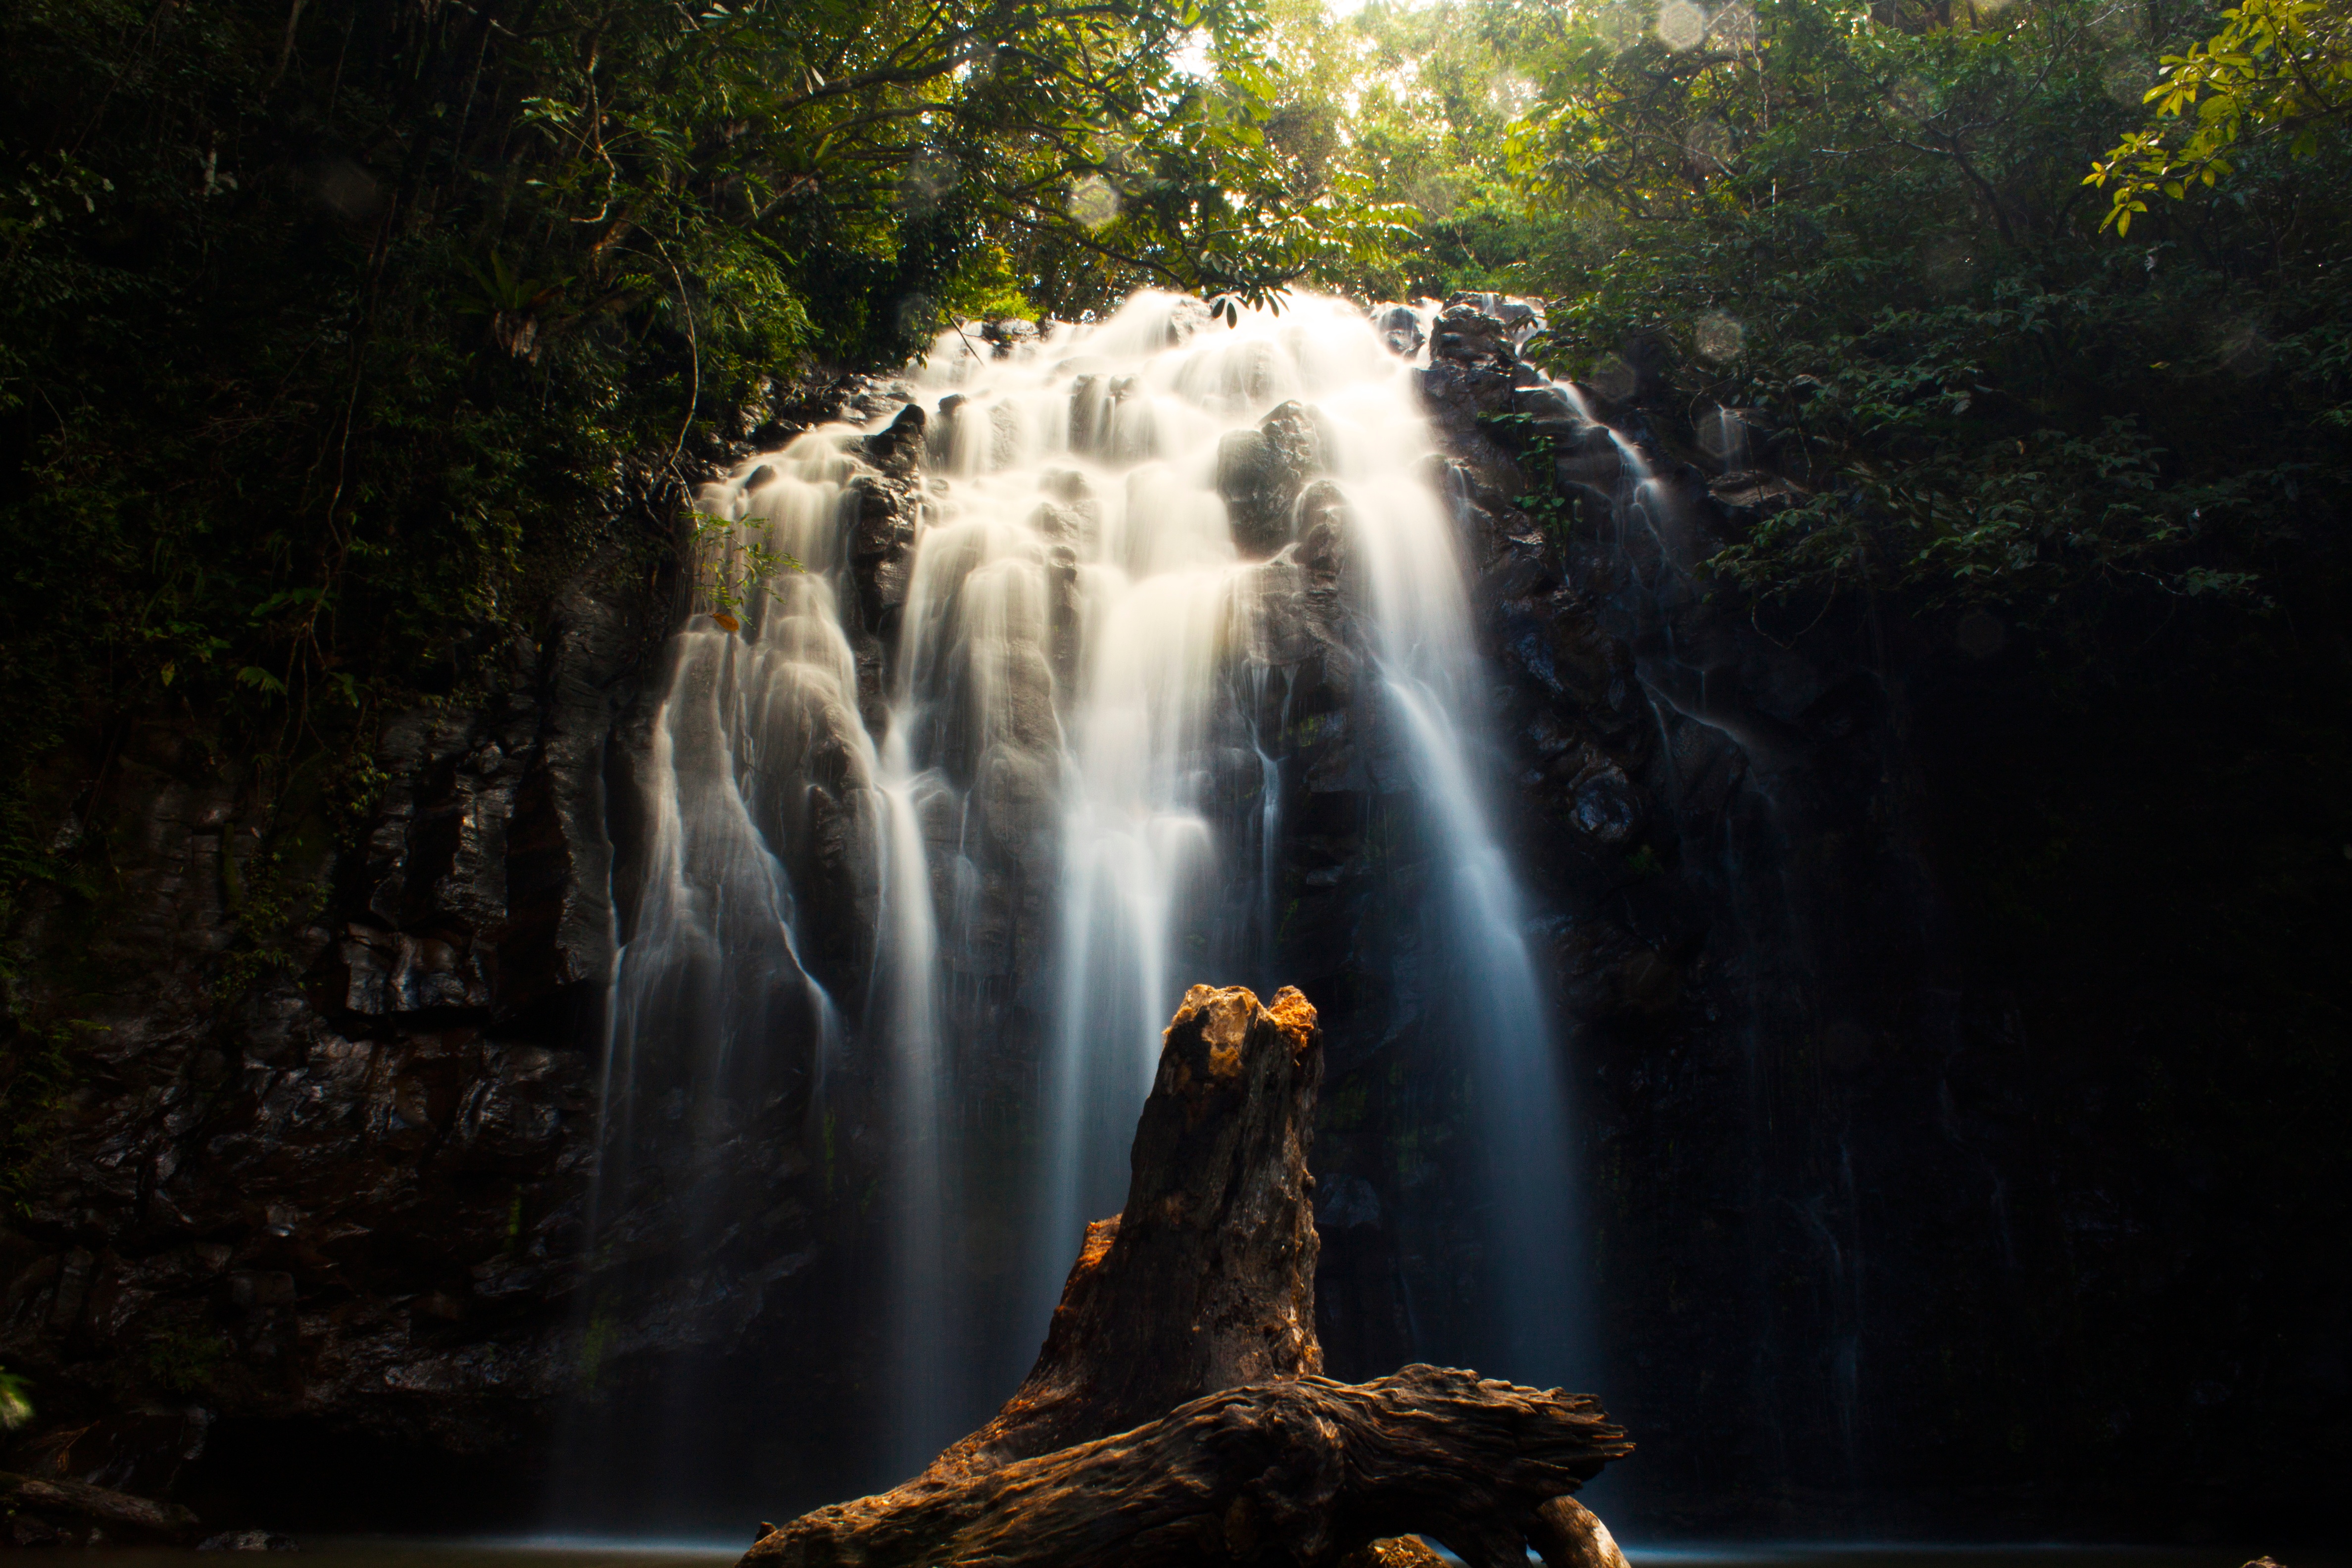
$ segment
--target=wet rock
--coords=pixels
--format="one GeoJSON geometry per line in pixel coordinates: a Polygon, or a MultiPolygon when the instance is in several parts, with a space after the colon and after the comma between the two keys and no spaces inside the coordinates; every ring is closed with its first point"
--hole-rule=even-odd
{"type": "Polygon", "coordinates": [[[259,1529],[247,1529],[220,1533],[207,1538],[199,1543],[196,1549],[201,1552],[293,1552],[301,1549],[293,1538],[277,1532],[259,1529]]]}
{"type": "Polygon", "coordinates": [[[1621,768],[1612,762],[1602,762],[1591,768],[1575,784],[1572,820],[1579,830],[1599,843],[1614,847],[1629,840],[1640,824],[1641,813],[1631,785],[1621,768]]]}
{"type": "Polygon", "coordinates": [[[614,921],[604,789],[608,744],[656,617],[650,605],[610,587],[610,560],[555,594],[540,635],[484,647],[478,684],[448,700],[385,717],[374,753],[387,782],[347,847],[326,833],[265,839],[258,804],[272,784],[173,720],[157,718],[129,731],[91,808],[113,824],[117,879],[74,960],[64,963],[37,909],[25,936],[43,959],[17,1000],[54,1008],[43,987],[88,965],[117,977],[79,1099],[0,1245],[6,1281],[0,1359],[60,1390],[43,1408],[97,1407],[58,1431],[70,1472],[160,1492],[204,1446],[206,1422],[289,1417],[473,1453],[507,1446],[530,1409],[577,1375],[561,1358],[530,1365],[529,1344],[563,1319],[545,1271],[492,1312],[468,1275],[493,1260],[517,1272],[544,1263],[593,1128],[577,1011],[602,989],[614,921]],[[425,1355],[419,1324],[450,1349],[506,1347],[505,1358],[478,1356],[429,1404],[394,1395],[396,1380],[425,1355]],[[267,952],[263,962],[225,977],[225,953],[267,952]],[[296,911],[282,930],[254,917],[276,908],[296,911]]]}
{"type": "Polygon", "coordinates": [[[1515,385],[1511,395],[1512,411],[1528,416],[1536,422],[1535,428],[1550,438],[1580,434],[1589,424],[1567,389],[1554,384],[1529,386],[1515,385]]]}
{"type": "Polygon", "coordinates": [[[1462,291],[1448,296],[1444,303],[1447,308],[1473,310],[1495,318],[1516,341],[1545,327],[1545,312],[1540,300],[1495,292],[1462,291]]]}
{"type": "Polygon", "coordinates": [[[1320,587],[1335,586],[1347,568],[1349,516],[1344,493],[1330,480],[1317,480],[1302,493],[1297,504],[1299,546],[1297,557],[1310,584],[1320,587]]]}
{"type": "Polygon", "coordinates": [[[1293,506],[1310,479],[1327,467],[1327,446],[1318,416],[1307,406],[1292,400],[1275,408],[1255,431],[1234,431],[1221,440],[1216,461],[1216,488],[1226,501],[1235,548],[1246,558],[1264,558],[1280,549],[1292,537],[1293,506]]]}
{"type": "Polygon", "coordinates": [[[866,425],[915,398],[914,387],[898,376],[857,374],[811,383],[799,383],[779,390],[764,418],[754,421],[742,434],[751,451],[780,450],[801,432],[833,422],[866,425]]]}
{"type": "Polygon", "coordinates": [[[910,402],[899,410],[887,428],[864,437],[862,447],[881,472],[889,477],[900,479],[910,474],[924,451],[928,416],[921,404],[910,402]]]}
{"type": "Polygon", "coordinates": [[[1596,424],[1554,437],[1552,446],[1556,480],[1563,487],[1590,489],[1600,492],[1606,506],[1614,507],[1613,493],[1625,467],[1623,450],[1606,427],[1596,424]]]}
{"type": "Polygon", "coordinates": [[[1454,357],[1437,357],[1433,342],[1431,364],[1414,373],[1425,408],[1439,429],[1442,444],[1451,458],[1493,489],[1506,494],[1518,494],[1528,488],[1514,455],[1496,441],[1487,423],[1493,416],[1509,413],[1515,390],[1507,371],[1454,357]]]}
{"type": "Polygon", "coordinates": [[[1088,455],[1108,451],[1114,416],[1113,400],[1109,392],[1109,377],[1083,374],[1073,380],[1069,416],[1069,441],[1071,451],[1088,455]]]}
{"type": "Polygon", "coordinates": [[[1430,330],[1430,353],[1433,363],[1443,360],[1472,367],[1507,374],[1517,359],[1511,329],[1502,321],[1472,304],[1450,304],[1439,313],[1430,330]]]}
{"type": "Polygon", "coordinates": [[[352,1012],[378,1016],[405,1013],[478,1013],[488,1004],[489,987],[472,954],[446,940],[352,925],[341,952],[344,968],[343,1005],[352,1012]]]}
{"type": "Polygon", "coordinates": [[[848,483],[856,499],[848,552],[854,598],[845,627],[858,664],[860,703],[870,729],[880,728],[884,641],[893,634],[909,586],[925,491],[917,471],[924,449],[928,417],[919,405],[908,404],[885,430],[866,437],[863,446],[877,466],[874,471],[856,475],[848,483]]]}
{"type": "Polygon", "coordinates": [[[1391,304],[1373,306],[1369,314],[1374,327],[1388,348],[1401,357],[1410,358],[1418,353],[1427,340],[1419,313],[1407,304],[1391,304]]]}
{"type": "Polygon", "coordinates": [[[1733,512],[1754,518],[1765,517],[1811,498],[1810,490],[1785,477],[1761,469],[1734,469],[1708,481],[1708,492],[1718,503],[1733,512]]]}
{"type": "Polygon", "coordinates": [[[1019,318],[1005,318],[987,322],[981,330],[981,335],[992,347],[997,358],[1009,357],[1022,348],[1034,344],[1041,335],[1035,321],[1019,318]]]}
{"type": "Polygon", "coordinates": [[[1214,324],[1215,320],[1205,302],[1188,295],[1175,298],[1170,301],[1166,326],[1167,341],[1170,346],[1179,346],[1214,324]]]}

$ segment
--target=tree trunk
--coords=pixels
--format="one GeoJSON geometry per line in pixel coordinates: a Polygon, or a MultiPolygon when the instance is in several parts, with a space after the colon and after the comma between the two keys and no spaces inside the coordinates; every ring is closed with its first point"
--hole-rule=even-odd
{"type": "Polygon", "coordinates": [[[19,1537],[39,1538],[27,1529],[36,1521],[52,1521],[56,1528],[85,1533],[90,1527],[113,1531],[117,1541],[192,1542],[199,1531],[198,1517],[184,1506],[128,1494],[62,1477],[35,1477],[0,1471],[0,1509],[9,1516],[19,1537]]]}
{"type": "Polygon", "coordinates": [[[930,1564],[987,1563],[992,1568],[1164,1568],[1207,1563],[1324,1568],[1377,1540],[1415,1532],[1437,1540],[1475,1568],[1518,1568],[1540,1510],[1631,1448],[1590,1397],[1518,1387],[1461,1372],[1418,1365],[1363,1385],[1311,1377],[1249,1385],[1206,1395],[1137,1429],[947,1480],[928,1473],[889,1493],[822,1509],[763,1537],[744,1558],[746,1568],[914,1568],[930,1564]]]}
{"type": "Polygon", "coordinates": [[[1034,1366],[1014,1395],[986,1426],[948,1448],[925,1474],[933,1479],[972,1474],[1138,1426],[1218,1389],[1319,1373],[1322,1355],[1314,1331],[1313,1278],[1318,1253],[1307,1158],[1322,1058],[1317,1012],[1295,988],[1284,987],[1268,1009],[1247,989],[1192,986],[1172,1019],[1132,1148],[1130,1186],[1122,1214],[1090,1225],[1034,1366]]]}
{"type": "Polygon", "coordinates": [[[1193,986],[1171,1022],[1132,1150],[1130,1187],[1122,1215],[1090,1225],[1034,1370],[996,1416],[894,1491],[819,1510],[781,1528],[764,1526],[744,1568],[904,1568],[971,1563],[998,1568],[1223,1563],[1361,1568],[1421,1568],[1434,1556],[1406,1535],[1429,1535],[1477,1568],[1519,1568],[1531,1544],[1552,1568],[1625,1568],[1604,1526],[1566,1495],[1632,1447],[1592,1397],[1523,1387],[1421,1364],[1360,1386],[1326,1381],[1314,1330],[1313,1276],[1317,1254],[1307,1155],[1322,1052],[1315,1008],[1287,986],[1265,1008],[1248,989],[1193,986]]]}

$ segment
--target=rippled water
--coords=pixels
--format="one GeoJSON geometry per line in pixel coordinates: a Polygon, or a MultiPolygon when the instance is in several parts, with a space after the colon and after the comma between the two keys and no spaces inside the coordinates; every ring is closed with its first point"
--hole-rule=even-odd
{"type": "MultiPolygon", "coordinates": [[[[1896,1542],[1800,1542],[1627,1543],[1627,1555],[1636,1568],[1706,1565],[1709,1568],[2238,1568],[2267,1550],[2288,1568],[2352,1568],[2352,1554],[2340,1550],[2289,1552],[2273,1543],[2249,1542],[2224,1547],[2129,1547],[2035,1544],[1995,1545],[1915,1545],[1896,1542]]],[[[749,1542],[588,1541],[551,1538],[520,1541],[427,1541],[369,1538],[331,1538],[304,1541],[300,1559],[304,1568],[710,1568],[733,1561],[749,1542]]],[[[131,1551],[109,1554],[117,1564],[136,1559],[185,1564],[186,1552],[131,1551]]]]}

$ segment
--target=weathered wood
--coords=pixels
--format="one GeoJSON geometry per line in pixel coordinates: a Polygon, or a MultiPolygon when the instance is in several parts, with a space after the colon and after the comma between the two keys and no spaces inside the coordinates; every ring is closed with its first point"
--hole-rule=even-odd
{"type": "Polygon", "coordinates": [[[971,1474],[1138,1426],[1211,1391],[1320,1373],[1322,1357],[1314,1331],[1313,1275],[1318,1253],[1307,1159],[1322,1059],[1318,1014],[1297,989],[1285,986],[1266,1007],[1247,988],[1192,987],[1166,1031],[1157,1073],[1132,1145],[1129,1197],[1121,1215],[1091,1224],[1034,1366],[1018,1391],[986,1426],[947,1449],[927,1472],[937,1479],[971,1474]]]}
{"type": "Polygon", "coordinates": [[[1605,1523],[1574,1499],[1563,1496],[1551,1500],[1537,1510],[1528,1542],[1539,1552],[1548,1568],[1630,1568],[1626,1559],[1605,1523]]]}
{"type": "Polygon", "coordinates": [[[110,1528],[133,1540],[193,1541],[200,1530],[197,1517],[184,1506],[132,1495],[65,1478],[32,1477],[0,1471],[0,1506],[12,1514],[24,1512],[56,1520],[110,1528]]]}
{"type": "Polygon", "coordinates": [[[1462,1372],[1418,1365],[1365,1385],[1309,1377],[1213,1393],[1135,1430],[954,1479],[923,1476],[889,1493],[822,1509],[764,1536],[743,1559],[747,1568],[911,1568],[932,1564],[986,1564],[992,1568],[1141,1568],[1211,1563],[1321,1568],[1379,1539],[1418,1533],[1449,1547],[1475,1568],[1517,1568],[1542,1505],[1572,1490],[1631,1447],[1590,1396],[1518,1387],[1462,1372]]]}
{"type": "Polygon", "coordinates": [[[1378,1539],[1349,1554],[1339,1564],[1339,1568],[1446,1568],[1446,1562],[1416,1535],[1378,1539]]]}
{"type": "Polygon", "coordinates": [[[763,1524],[744,1568],[1073,1568],[1226,1563],[1318,1568],[1426,1568],[1437,1559],[1411,1536],[1429,1535],[1477,1568],[1520,1568],[1532,1543],[1551,1568],[1625,1568],[1604,1527],[1566,1495],[1632,1447],[1590,1396],[1518,1387],[1468,1373],[1420,1365],[1360,1386],[1324,1380],[1313,1324],[1314,1232],[1307,1156],[1322,1053],[1316,1010],[1291,987],[1264,1008],[1247,989],[1194,986],[1171,1022],[1133,1147],[1129,1200],[1122,1215],[1090,1226],[1034,1370],[996,1416],[893,1491],[822,1509],[781,1528],[763,1524]]]}

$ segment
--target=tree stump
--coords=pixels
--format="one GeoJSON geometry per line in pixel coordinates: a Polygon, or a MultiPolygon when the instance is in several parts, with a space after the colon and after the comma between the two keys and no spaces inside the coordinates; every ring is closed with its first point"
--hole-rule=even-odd
{"type": "Polygon", "coordinates": [[[1402,1568],[1431,1553],[1401,1537],[1428,1535],[1476,1568],[1517,1568],[1532,1544],[1552,1568],[1624,1568],[1605,1527],[1567,1496],[1632,1447],[1591,1396],[1528,1388],[1421,1364],[1361,1385],[1324,1380],[1313,1324],[1316,1250],[1307,1155],[1322,1061],[1316,1010],[1287,986],[1265,1007],[1245,988],[1192,987],[1171,1022],[1133,1147],[1129,1200],[1120,1215],[1090,1226],[1033,1372],[994,1418],[893,1491],[818,1510],[780,1528],[764,1527],[743,1568],[911,1568],[968,1563],[1000,1568],[1140,1568],[1207,1563],[1329,1568],[1402,1568]]]}
{"type": "Polygon", "coordinates": [[[941,1454],[926,1477],[969,1475],[1138,1426],[1209,1392],[1320,1373],[1322,1357],[1314,1329],[1313,1280],[1318,1251],[1307,1158],[1323,1056],[1316,1012],[1297,990],[1285,987],[1265,1008],[1247,988],[1192,987],[1165,1033],[1161,1056],[1132,1147],[1129,1194],[1121,1214],[1090,1224],[1034,1369],[995,1418],[941,1454]]]}

